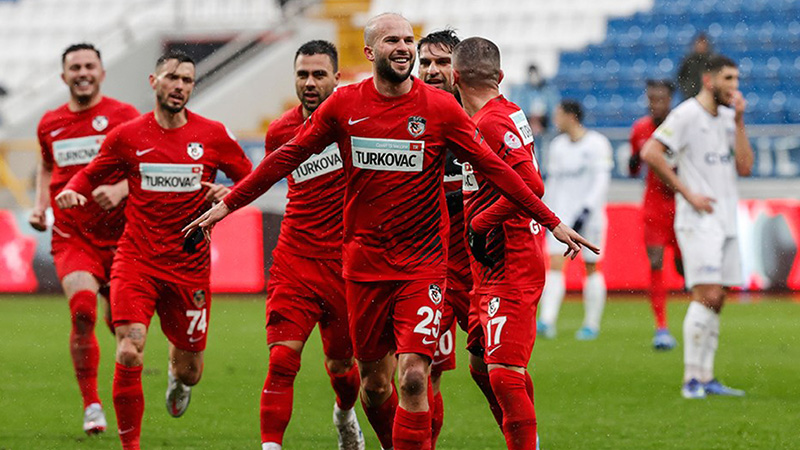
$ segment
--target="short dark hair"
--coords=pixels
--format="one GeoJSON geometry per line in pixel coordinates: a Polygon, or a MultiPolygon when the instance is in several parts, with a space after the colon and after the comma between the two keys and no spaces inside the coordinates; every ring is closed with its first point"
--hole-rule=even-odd
{"type": "Polygon", "coordinates": [[[180,63],[189,63],[196,66],[196,62],[191,56],[184,52],[179,50],[169,50],[158,58],[155,66],[157,70],[160,67],[169,60],[176,60],[180,63]]]}
{"type": "Polygon", "coordinates": [[[458,37],[454,29],[450,28],[444,28],[446,29],[432,32],[422,38],[418,42],[417,49],[419,52],[423,45],[438,45],[448,49],[451,53],[457,44],[458,45],[461,41],[458,37]]]}
{"type": "Polygon", "coordinates": [[[669,80],[665,79],[648,79],[646,82],[646,89],[653,88],[663,88],[668,91],[670,96],[674,95],[675,87],[673,82],[669,80]]]}
{"type": "Polygon", "coordinates": [[[84,42],[82,43],[73,44],[66,48],[62,54],[62,66],[65,62],[66,56],[70,53],[82,50],[90,50],[95,52],[99,60],[102,62],[101,53],[94,45],[89,43],[84,42]]]}
{"type": "Polygon", "coordinates": [[[722,68],[727,67],[737,68],[738,67],[737,63],[730,58],[726,56],[717,54],[710,57],[707,63],[706,63],[704,72],[710,72],[715,73],[719,72],[722,68]]]}
{"type": "Polygon", "coordinates": [[[574,115],[580,124],[583,120],[583,109],[579,102],[575,100],[567,99],[561,101],[560,106],[565,113],[574,115]]]}
{"type": "Polygon", "coordinates": [[[296,52],[294,60],[295,62],[300,55],[313,56],[311,55],[322,54],[327,55],[330,59],[333,67],[334,73],[338,72],[338,52],[334,44],[328,41],[322,40],[311,40],[302,45],[296,52]]]}
{"type": "Polygon", "coordinates": [[[479,37],[471,37],[460,42],[453,50],[454,68],[458,71],[461,78],[465,84],[473,86],[490,83],[497,83],[500,81],[501,63],[500,51],[496,44],[486,39],[479,37]]]}

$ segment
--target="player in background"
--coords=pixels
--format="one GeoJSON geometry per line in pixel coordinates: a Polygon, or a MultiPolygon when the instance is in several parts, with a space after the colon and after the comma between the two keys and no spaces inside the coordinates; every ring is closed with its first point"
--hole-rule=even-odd
{"type": "Polygon", "coordinates": [[[188,234],[199,228],[207,230],[231,212],[257,198],[308,158],[336,140],[341,153],[347,180],[345,196],[343,261],[351,337],[361,376],[361,397],[365,411],[384,449],[431,449],[430,362],[436,349],[446,273],[446,246],[449,231],[443,182],[446,148],[485,172],[490,182],[520,205],[527,214],[553,224],[556,235],[569,245],[569,253],[579,251],[579,244],[595,247],[557,219],[529,189],[520,177],[495,155],[453,96],[410,76],[417,53],[411,24],[400,15],[388,13],[371,18],[365,28],[365,55],[373,64],[373,77],[337,90],[308,118],[297,137],[271,154],[221,202],[185,227],[188,234]],[[401,394],[399,398],[392,382],[396,366],[401,394]]]}
{"type": "Polygon", "coordinates": [[[141,377],[147,330],[154,313],[159,312],[162,330],[169,340],[168,385],[166,403],[169,414],[179,418],[189,405],[191,389],[201,379],[211,303],[210,282],[210,247],[200,234],[185,240],[181,231],[187,215],[198,214],[229,191],[225,186],[213,182],[219,169],[237,182],[249,173],[251,164],[236,141],[223,124],[193,114],[184,107],[192,95],[195,78],[195,62],[184,53],[170,52],[159,58],[149,80],[156,97],[156,109],[112,130],[104,141],[97,158],[72,177],[55,199],[61,209],[84,206],[93,188],[117,171],[123,172],[130,189],[125,212],[127,222],[114,259],[111,278],[112,313],[117,339],[116,364],[113,383],[113,398],[123,450],[138,450],[144,406],[141,377]]]}
{"type": "MultiPolygon", "coordinates": [[[[269,348],[269,368],[261,396],[260,416],[262,450],[276,450],[281,448],[284,434],[292,413],[294,380],[300,368],[303,347],[315,325],[319,323],[326,368],[336,395],[333,418],[338,433],[340,449],[363,450],[365,444],[354,408],[360,385],[360,380],[349,335],[345,290],[341,261],[342,233],[345,181],[338,147],[332,145],[323,152],[310,158],[289,176],[288,204],[284,215],[267,286],[266,318],[267,340],[269,348]]],[[[326,41],[315,40],[303,44],[296,52],[294,66],[296,94],[301,103],[270,124],[266,137],[266,153],[271,153],[295,136],[305,120],[329,97],[339,83],[338,54],[334,45],[326,41]]]]}
{"type": "MultiPolygon", "coordinates": [[[[456,323],[466,332],[468,328],[468,317],[472,279],[464,236],[465,228],[463,211],[462,176],[462,167],[452,152],[447,152],[445,164],[444,183],[450,226],[448,249],[446,289],[443,300],[443,314],[440,326],[439,344],[431,364],[431,377],[433,388],[434,402],[431,408],[432,418],[432,448],[434,448],[443,423],[444,415],[444,406],[440,388],[442,372],[456,369],[456,354],[455,349],[456,323]]],[[[458,92],[452,82],[452,72],[451,55],[453,49],[460,41],[453,29],[443,29],[429,34],[418,41],[417,48],[419,55],[419,78],[427,84],[450,93],[458,98],[458,92]]]]}
{"type": "MultiPolygon", "coordinates": [[[[671,247],[674,252],[676,269],[681,273],[680,255],[674,231],[675,204],[673,191],[651,170],[646,175],[644,198],[642,208],[644,224],[644,237],[648,259],[650,263],[650,282],[648,292],[656,324],[656,331],[651,345],[657,350],[672,350],[678,343],[668,330],[666,305],[667,293],[663,278],[663,261],[665,247],[671,247]]],[[[646,95],[648,101],[649,115],[640,118],[632,126],[630,140],[632,154],[629,163],[631,176],[637,176],[641,168],[641,149],[656,129],[665,119],[670,111],[674,86],[669,80],[647,80],[646,95]]]]}
{"type": "Polygon", "coordinates": [[[747,136],[744,120],[746,102],[738,89],[739,73],[736,63],[725,56],[713,56],[702,76],[702,88],[697,96],[684,101],[671,112],[643,147],[642,158],[676,194],[675,231],[682,255],[686,285],[693,295],[683,323],[685,364],[682,393],[685,398],[704,398],[708,395],[744,396],[745,392],[722,385],[714,376],[714,360],[719,341],[720,315],[728,287],[744,284],[737,232],[737,176],[750,176],[754,160],[754,154],[747,136]],[[677,163],[677,175],[673,170],[665,155],[677,163]]]}
{"type": "MultiPolygon", "coordinates": [[[[551,141],[547,161],[546,203],[553,207],[554,212],[576,230],[585,234],[594,242],[603,242],[605,237],[607,195],[613,166],[611,145],[608,139],[598,132],[586,129],[582,124],[583,112],[579,103],[564,99],[556,110],[554,123],[562,133],[551,141]]],[[[541,303],[538,332],[545,338],[554,338],[556,334],[556,322],[565,293],[564,258],[559,255],[560,247],[548,232],[547,244],[550,255],[550,264],[541,303]]],[[[605,279],[597,264],[601,255],[583,252],[586,275],[583,286],[583,298],[585,313],[582,327],[576,332],[576,340],[593,340],[597,338],[607,294],[605,279]]]]}
{"type": "MultiPolygon", "coordinates": [[[[85,208],[80,210],[64,211],[53,207],[52,252],[57,273],[69,302],[71,319],[70,352],[84,407],[83,429],[88,435],[105,431],[107,423],[97,389],[97,373],[100,356],[100,349],[94,332],[97,315],[98,292],[103,292],[101,296],[109,313],[107,285],[110,279],[111,265],[117,241],[124,229],[124,207],[120,206],[128,192],[127,181],[117,175],[93,191],[85,208]]],[[[101,95],[101,87],[105,74],[99,50],[87,42],[69,46],[62,54],[62,79],[69,89],[70,97],[67,103],[44,114],[38,126],[37,134],[41,149],[41,160],[38,164],[34,207],[29,219],[30,226],[39,231],[47,231],[46,212],[49,205],[55,205],[53,199],[74,173],[86,166],[95,157],[106,134],[117,126],[140,115],[133,106],[101,95]]]]}
{"type": "MultiPolygon", "coordinates": [[[[473,256],[470,260],[474,284],[474,296],[470,313],[469,347],[473,371],[487,371],[492,391],[501,410],[501,425],[508,449],[518,450],[539,448],[533,397],[533,384],[527,369],[536,337],[536,311],[545,281],[545,262],[539,237],[545,227],[523,214],[488,184],[480,169],[465,162],[463,183],[465,220],[468,224],[468,238],[473,256]]],[[[535,194],[541,197],[545,192],[534,154],[532,130],[523,111],[500,94],[499,85],[503,78],[498,47],[486,39],[473,37],[463,41],[453,50],[453,78],[458,88],[465,109],[475,122],[491,148],[518,173],[535,194]]]]}

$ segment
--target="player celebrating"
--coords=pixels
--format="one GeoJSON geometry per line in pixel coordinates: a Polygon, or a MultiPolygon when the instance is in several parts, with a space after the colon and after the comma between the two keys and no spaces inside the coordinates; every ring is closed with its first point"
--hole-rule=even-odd
{"type": "MultiPolygon", "coordinates": [[[[651,345],[657,350],[670,350],[678,344],[668,329],[666,306],[667,291],[663,279],[663,266],[664,248],[673,247],[676,266],[681,273],[680,256],[674,230],[674,220],[675,208],[673,191],[663,183],[653,171],[648,171],[643,204],[644,235],[647,254],[650,264],[650,275],[649,296],[656,323],[656,331],[651,345]]],[[[631,129],[630,142],[632,153],[629,163],[630,172],[633,177],[638,174],[641,166],[640,152],[645,143],[656,129],[663,122],[670,110],[674,85],[668,80],[647,80],[646,93],[650,114],[637,120],[631,129]]]]}
{"type": "MultiPolygon", "coordinates": [[[[501,195],[488,184],[480,169],[464,164],[465,219],[469,224],[469,240],[473,253],[471,260],[475,297],[470,314],[469,348],[473,356],[473,369],[486,363],[492,389],[502,412],[502,428],[508,448],[514,450],[537,448],[536,421],[533,399],[533,384],[526,368],[530,359],[536,335],[536,309],[544,286],[545,262],[538,236],[545,227],[553,229],[555,218],[538,223],[523,215],[517,207],[507,201],[498,201],[501,195]]],[[[544,187],[533,153],[533,135],[525,115],[518,106],[506,100],[499,92],[499,84],[503,78],[499,50],[495,44],[483,38],[469,38],[457,45],[453,52],[453,75],[466,111],[470,114],[491,148],[521,176],[536,195],[543,195],[544,187]]]]}
{"type": "Polygon", "coordinates": [[[748,176],[755,158],[745,130],[744,113],[747,104],[738,88],[739,74],[736,63],[729,58],[719,55],[711,58],[702,78],[703,85],[698,95],[683,102],[670,113],[642,149],[642,158],[676,194],[675,232],[682,254],[686,285],[692,292],[692,299],[684,320],[684,361],[685,367],[682,394],[685,398],[695,399],[713,395],[743,396],[745,392],[722,385],[714,376],[714,360],[719,338],[719,315],[724,303],[727,287],[744,284],[737,232],[737,176],[748,176]],[[678,174],[674,172],[665,157],[665,152],[677,159],[678,174]]]}
{"type": "MultiPolygon", "coordinates": [[[[548,155],[546,193],[545,199],[549,205],[553,205],[554,212],[569,222],[576,231],[585,233],[593,242],[602,242],[605,234],[606,218],[605,208],[613,163],[611,145],[608,139],[598,132],[584,128],[582,124],[583,113],[580,104],[571,100],[563,100],[556,110],[554,117],[555,126],[563,133],[551,141],[548,155]]],[[[597,338],[607,293],[604,277],[597,264],[600,258],[599,254],[583,253],[586,275],[583,288],[583,297],[585,312],[583,324],[576,334],[577,340],[592,340],[597,338]]],[[[556,334],[556,323],[565,292],[565,284],[563,272],[564,260],[560,255],[556,240],[548,233],[547,244],[550,255],[550,264],[541,303],[541,313],[538,331],[546,338],[554,338],[556,334]]]]}
{"type": "Polygon", "coordinates": [[[184,240],[180,231],[186,215],[197,214],[212,200],[218,200],[229,191],[226,187],[212,183],[219,169],[235,180],[240,180],[250,171],[251,165],[232,136],[222,124],[204,118],[184,109],[194,88],[195,68],[193,59],[175,51],[159,58],[149,81],[156,95],[156,109],[113,130],[104,141],[97,158],[74,176],[55,199],[61,209],[84,205],[91,189],[117,170],[125,173],[131,191],[126,208],[127,225],[118,245],[112,272],[111,289],[112,310],[117,339],[116,365],[113,383],[113,398],[123,450],[138,450],[144,406],[141,378],[147,329],[156,310],[161,318],[161,328],[169,340],[168,390],[166,398],[168,412],[175,417],[182,416],[189,404],[191,389],[201,378],[211,302],[209,287],[210,247],[202,238],[184,240]]]}
{"type": "MultiPolygon", "coordinates": [[[[446,248],[448,229],[443,182],[445,148],[453,149],[457,156],[481,169],[498,189],[518,202],[527,214],[541,218],[553,216],[509,166],[493,153],[452,95],[428,86],[410,76],[416,54],[412,26],[398,14],[382,14],[371,19],[365,28],[365,55],[373,64],[373,77],[335,91],[306,121],[296,138],[272,153],[222,201],[186,227],[187,234],[200,227],[206,230],[237,208],[253,200],[312,155],[336,140],[341,153],[347,181],[344,217],[343,262],[351,337],[362,380],[361,397],[368,417],[384,448],[427,450],[431,447],[431,419],[428,400],[430,362],[437,344],[446,270],[446,248]],[[391,384],[396,361],[401,399],[391,384]]],[[[569,245],[569,252],[579,251],[579,244],[592,245],[568,227],[559,223],[553,231],[569,245]]]]}
{"type": "MultiPolygon", "coordinates": [[[[116,175],[108,180],[108,184],[96,187],[84,209],[65,212],[55,207],[52,240],[52,252],[57,273],[69,302],[71,316],[70,351],[84,406],[83,428],[86,433],[93,434],[105,431],[107,424],[97,389],[97,373],[100,355],[98,343],[94,331],[97,314],[97,293],[104,290],[110,278],[111,264],[116,244],[124,228],[124,207],[118,207],[128,193],[127,181],[116,175]]],[[[45,211],[71,176],[91,162],[97,153],[107,133],[117,126],[139,115],[134,107],[102,95],[101,87],[105,74],[99,50],[89,43],[70,45],[62,54],[62,79],[71,92],[69,101],[55,110],[49,111],[42,117],[37,130],[42,159],[38,165],[35,204],[28,223],[38,231],[47,231],[45,211]]],[[[106,291],[103,300],[108,302],[106,291]]]]}
{"type": "MultiPolygon", "coordinates": [[[[447,152],[444,182],[450,226],[448,246],[447,275],[446,281],[447,287],[444,297],[439,343],[431,365],[431,377],[433,388],[434,402],[431,408],[432,420],[432,448],[434,448],[443,423],[444,413],[443,399],[440,390],[441,376],[444,371],[453,370],[456,366],[455,342],[456,322],[464,331],[468,331],[468,315],[472,285],[472,279],[464,237],[465,229],[463,212],[462,177],[462,168],[452,152],[447,152]]],[[[452,82],[452,71],[451,56],[453,48],[461,41],[452,29],[446,29],[431,33],[421,39],[417,45],[419,56],[419,78],[427,84],[443,90],[457,96],[457,91],[452,82]]]]}
{"type": "MultiPolygon", "coordinates": [[[[335,144],[323,152],[308,159],[289,178],[288,202],[270,272],[267,305],[267,336],[269,347],[269,369],[261,396],[261,420],[262,449],[267,450],[280,450],[285,430],[291,417],[294,381],[300,367],[302,349],[316,323],[320,325],[326,368],[336,395],[333,418],[339,434],[339,449],[364,450],[364,439],[353,408],[356,401],[360,383],[349,335],[344,282],[341,263],[342,217],[345,183],[340,154],[335,144]]],[[[292,138],[304,122],[331,94],[339,81],[337,49],[329,42],[316,40],[305,43],[296,52],[294,65],[296,93],[302,104],[288,111],[270,125],[266,138],[266,152],[272,152],[292,138]]]]}

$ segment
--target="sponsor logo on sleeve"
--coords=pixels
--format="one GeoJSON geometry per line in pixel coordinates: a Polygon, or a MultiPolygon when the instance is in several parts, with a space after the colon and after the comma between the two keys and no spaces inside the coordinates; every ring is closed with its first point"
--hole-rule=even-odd
{"type": "Polygon", "coordinates": [[[500,306],[500,298],[498,297],[494,297],[489,300],[488,305],[488,309],[487,314],[488,312],[489,317],[493,317],[498,311],[500,306]]]}
{"type": "Polygon", "coordinates": [[[105,116],[97,116],[93,118],[92,122],[92,126],[96,131],[100,132],[104,130],[108,127],[109,123],[108,118],[105,116]]]}
{"type": "Polygon", "coordinates": [[[384,171],[407,172],[419,172],[423,171],[425,141],[414,141],[387,139],[366,138],[351,136],[351,141],[353,165],[357,168],[384,171]]]}
{"type": "Polygon", "coordinates": [[[504,136],[504,142],[509,148],[514,149],[518,149],[522,147],[522,142],[517,135],[510,131],[507,131],[504,136]]]}
{"type": "Polygon", "coordinates": [[[532,130],[526,116],[523,111],[519,110],[509,115],[516,127],[522,139],[523,145],[528,145],[534,141],[532,130]]]}
{"type": "Polygon", "coordinates": [[[203,168],[203,164],[173,164],[151,163],[139,163],[139,169],[141,176],[141,187],[143,190],[156,192],[192,192],[200,190],[201,186],[200,182],[202,178],[203,168]]]}
{"type": "Polygon", "coordinates": [[[426,127],[426,119],[422,117],[418,116],[410,116],[408,119],[408,123],[407,127],[408,131],[413,138],[417,138],[422,135],[425,131],[426,127]]]}
{"type": "Polygon", "coordinates": [[[84,165],[90,163],[99,152],[102,143],[106,135],[95,135],[78,138],[66,139],[53,142],[53,153],[56,164],[60,167],[64,167],[78,165],[84,165]]]}
{"type": "Polygon", "coordinates": [[[192,142],[187,145],[187,153],[191,158],[195,160],[199,160],[203,156],[204,152],[203,145],[200,143],[192,142]]]}
{"type": "Polygon", "coordinates": [[[313,155],[304,162],[296,169],[291,173],[295,183],[301,183],[309,180],[335,171],[341,169],[343,165],[338,145],[334,143],[325,148],[320,154],[313,155]]]}
{"type": "Polygon", "coordinates": [[[439,304],[442,299],[442,291],[440,287],[436,284],[429,284],[429,297],[434,304],[439,304]]]}

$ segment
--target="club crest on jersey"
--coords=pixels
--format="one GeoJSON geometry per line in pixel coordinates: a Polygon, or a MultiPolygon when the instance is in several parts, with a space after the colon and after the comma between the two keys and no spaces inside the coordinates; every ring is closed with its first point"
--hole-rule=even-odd
{"type": "Polygon", "coordinates": [[[92,126],[95,130],[99,132],[105,130],[107,127],[109,123],[108,118],[105,116],[97,116],[93,118],[92,122],[92,126]]]}
{"type": "Polygon", "coordinates": [[[429,287],[429,296],[431,300],[432,300],[434,304],[438,304],[441,302],[442,298],[442,291],[440,287],[438,285],[434,284],[430,284],[429,287]]]}
{"type": "Polygon", "coordinates": [[[199,159],[203,156],[204,152],[203,145],[200,143],[189,143],[187,146],[187,152],[190,157],[195,160],[199,159]]]}
{"type": "Polygon", "coordinates": [[[206,294],[204,290],[200,289],[195,291],[194,290],[192,298],[193,302],[197,308],[202,308],[205,306],[206,302],[206,294]]]}
{"type": "Polygon", "coordinates": [[[498,312],[500,304],[500,298],[498,297],[494,297],[489,300],[488,305],[488,313],[489,317],[492,317],[498,312]]]}
{"type": "Polygon", "coordinates": [[[410,116],[408,119],[408,124],[407,128],[412,137],[416,138],[420,136],[425,132],[426,126],[426,119],[422,117],[418,116],[410,116]]]}

